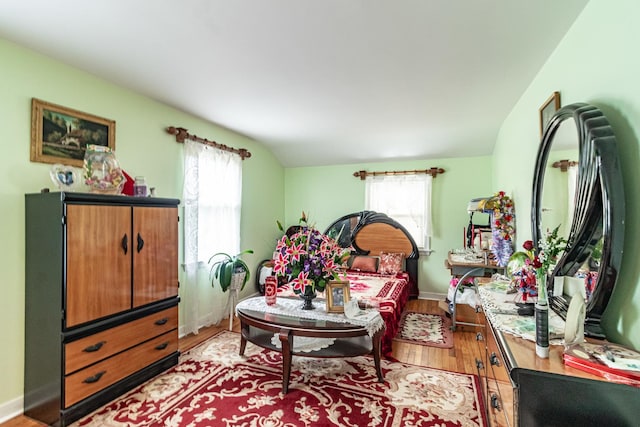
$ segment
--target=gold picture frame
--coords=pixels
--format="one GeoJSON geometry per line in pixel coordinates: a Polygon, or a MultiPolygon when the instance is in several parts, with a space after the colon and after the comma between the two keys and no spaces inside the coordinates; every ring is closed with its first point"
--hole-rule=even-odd
{"type": "Polygon", "coordinates": [[[545,127],[550,119],[556,111],[560,110],[560,93],[556,90],[542,105],[539,109],[539,118],[540,136],[542,137],[545,127]]]}
{"type": "Polygon", "coordinates": [[[82,167],[85,153],[86,145],[90,144],[106,146],[115,151],[115,121],[37,99],[32,97],[32,115],[31,138],[30,161],[37,162],[55,164],[59,163],[73,166],[82,167]]]}
{"type": "Polygon", "coordinates": [[[343,313],[345,305],[350,301],[350,286],[349,281],[331,281],[326,285],[325,292],[326,296],[327,312],[339,313],[343,313]]]}

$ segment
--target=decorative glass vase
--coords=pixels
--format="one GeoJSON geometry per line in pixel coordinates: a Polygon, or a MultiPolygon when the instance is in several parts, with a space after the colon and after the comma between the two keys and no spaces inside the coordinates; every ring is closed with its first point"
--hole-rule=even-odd
{"type": "Polygon", "coordinates": [[[538,295],[535,307],[536,346],[536,355],[541,358],[549,358],[549,309],[547,297],[547,278],[546,273],[541,268],[536,272],[537,288],[538,295]]]}
{"type": "Polygon", "coordinates": [[[87,145],[83,164],[84,170],[85,183],[90,187],[90,192],[94,193],[113,194],[120,194],[125,182],[125,177],[120,167],[112,150],[108,147],[96,145],[87,145]]]}
{"type": "Polygon", "coordinates": [[[316,297],[316,293],[313,286],[306,286],[304,291],[299,294],[302,299],[303,299],[304,303],[302,307],[302,310],[310,310],[314,309],[313,303],[312,302],[316,297]]]}

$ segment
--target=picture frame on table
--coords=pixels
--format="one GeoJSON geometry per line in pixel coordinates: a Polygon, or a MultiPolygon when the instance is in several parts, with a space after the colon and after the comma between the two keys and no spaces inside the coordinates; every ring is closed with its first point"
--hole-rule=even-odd
{"type": "Polygon", "coordinates": [[[539,109],[539,118],[540,136],[542,137],[545,128],[550,119],[556,111],[560,110],[560,93],[556,90],[542,105],[539,109]]]}
{"type": "Polygon", "coordinates": [[[115,151],[115,121],[41,100],[36,98],[32,98],[32,115],[30,160],[34,162],[70,165],[82,168],[87,144],[91,144],[108,147],[115,151]]]}
{"type": "Polygon", "coordinates": [[[350,298],[350,286],[349,281],[330,281],[326,286],[325,291],[327,308],[327,312],[338,313],[344,313],[345,304],[349,302],[350,298]]]}

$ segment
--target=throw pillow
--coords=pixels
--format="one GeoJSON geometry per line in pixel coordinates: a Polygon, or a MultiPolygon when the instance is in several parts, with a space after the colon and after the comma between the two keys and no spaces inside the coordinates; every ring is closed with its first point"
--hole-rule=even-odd
{"type": "Polygon", "coordinates": [[[377,272],[377,267],[378,259],[377,257],[363,256],[354,256],[351,265],[351,269],[364,272],[377,272]]]}
{"type": "Polygon", "coordinates": [[[380,263],[378,271],[381,274],[396,274],[403,271],[404,267],[403,265],[404,257],[404,253],[394,253],[380,252],[380,263]]]}

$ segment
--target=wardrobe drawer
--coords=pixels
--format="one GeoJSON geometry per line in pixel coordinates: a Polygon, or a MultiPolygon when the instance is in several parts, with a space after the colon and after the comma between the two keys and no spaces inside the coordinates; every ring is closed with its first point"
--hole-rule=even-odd
{"type": "Polygon", "coordinates": [[[174,330],[130,349],[66,377],[64,393],[64,407],[68,407],[93,394],[117,382],[159,360],[177,351],[178,347],[178,332],[174,330]]]}
{"type": "Polygon", "coordinates": [[[100,361],[159,335],[178,328],[178,307],[176,306],[95,334],[64,345],[65,357],[65,376],[92,364],[100,361]]]}

